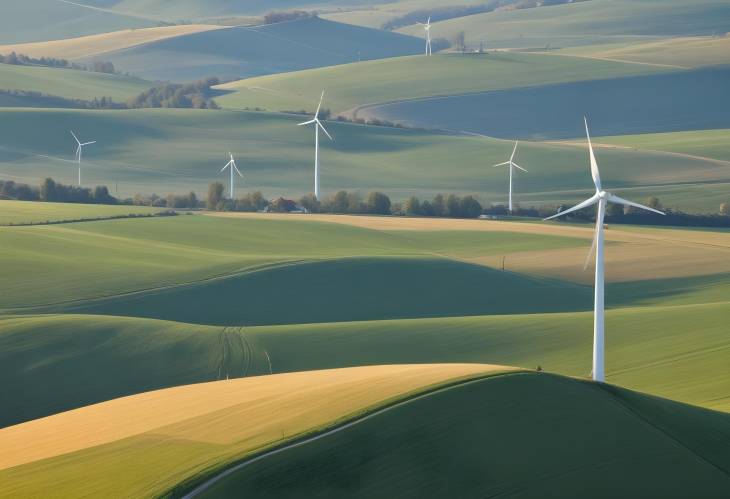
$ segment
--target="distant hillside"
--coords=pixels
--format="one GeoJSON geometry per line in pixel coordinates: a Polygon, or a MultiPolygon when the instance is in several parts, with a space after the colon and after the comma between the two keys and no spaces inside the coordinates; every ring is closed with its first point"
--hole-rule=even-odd
{"type": "MultiPolygon", "coordinates": [[[[126,15],[107,10],[94,9],[64,0],[3,0],[0,18],[0,43],[5,44],[41,41],[73,37],[131,28],[139,28],[158,25],[158,20],[137,16],[126,15]]],[[[110,2],[97,2],[101,4],[110,2]]]]}
{"type": "Polygon", "coordinates": [[[375,59],[420,53],[424,45],[420,39],[389,32],[358,27],[315,18],[256,27],[237,27],[197,33],[161,40],[131,48],[106,53],[82,60],[90,61],[99,58],[112,61],[118,69],[147,79],[181,81],[194,80],[209,76],[216,76],[223,79],[236,79],[260,75],[292,71],[364,60],[375,59]]]}
{"type": "MultiPolygon", "coordinates": [[[[711,35],[730,31],[730,3],[725,0],[590,0],[545,8],[501,11],[458,18],[436,23],[432,29],[432,36],[451,38],[461,31],[465,31],[467,44],[478,46],[483,40],[488,47],[543,47],[549,43],[552,47],[571,46],[600,43],[634,41],[655,37],[711,35]]],[[[409,26],[399,31],[408,34],[422,36],[423,29],[418,26],[409,26]]]]}
{"type": "MultiPolygon", "coordinates": [[[[62,68],[0,64],[0,90],[18,90],[41,93],[71,99],[91,100],[95,97],[110,97],[117,102],[122,102],[150,88],[153,84],[144,80],[126,76],[62,68]]],[[[27,101],[27,105],[32,105],[32,99],[27,101]]]]}

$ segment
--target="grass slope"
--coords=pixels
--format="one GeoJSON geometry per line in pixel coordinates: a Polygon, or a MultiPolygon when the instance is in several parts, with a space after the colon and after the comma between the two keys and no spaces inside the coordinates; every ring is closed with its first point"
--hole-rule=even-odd
{"type": "Polygon", "coordinates": [[[5,380],[0,386],[0,392],[4,401],[0,427],[7,426],[119,397],[167,387],[267,372],[263,365],[247,370],[251,356],[238,330],[125,318],[112,318],[68,315],[52,316],[7,317],[0,319],[1,373],[5,380]]]}
{"type": "MultiPolygon", "coordinates": [[[[202,198],[210,182],[228,180],[218,172],[228,158],[220,152],[232,150],[247,179],[237,185],[238,192],[260,190],[271,199],[282,195],[297,198],[312,190],[313,132],[296,126],[302,117],[229,111],[159,110],[102,111],[0,109],[0,177],[35,184],[50,176],[64,183],[76,182],[76,164],[72,161],[75,145],[67,130],[74,129],[83,138],[99,141],[84,151],[84,178],[88,185],[119,186],[118,195],[131,197],[136,193],[185,193],[193,189],[202,198]]],[[[322,191],[326,197],[341,188],[363,192],[380,189],[400,201],[411,195],[432,197],[437,191],[477,195],[483,203],[505,203],[508,183],[506,171],[489,166],[507,160],[514,144],[509,141],[441,135],[420,131],[360,126],[331,122],[327,125],[335,140],[321,145],[322,191]]],[[[730,176],[726,165],[708,160],[634,150],[599,150],[598,155],[606,185],[620,194],[639,200],[650,194],[658,196],[667,206],[691,210],[715,211],[725,199],[730,176]]],[[[518,175],[515,181],[516,201],[525,205],[566,203],[583,200],[590,191],[585,143],[578,147],[555,144],[530,143],[521,145],[516,160],[531,172],[518,175]]],[[[708,143],[717,140],[708,135],[708,143]]]]}
{"type": "Polygon", "coordinates": [[[724,90],[730,83],[730,68],[720,67],[689,71],[575,82],[457,96],[420,99],[366,107],[359,112],[360,116],[402,123],[417,127],[462,130],[501,138],[550,139],[581,136],[584,115],[590,116],[593,135],[617,135],[688,130],[699,130],[730,127],[730,105],[727,101],[724,90]]]}
{"type": "Polygon", "coordinates": [[[618,136],[604,136],[597,140],[601,144],[613,145],[635,149],[665,151],[690,156],[703,156],[730,163],[730,129],[718,129],[716,130],[709,130],[678,132],[657,134],[645,134],[618,136]]]}
{"type": "Polygon", "coordinates": [[[542,55],[519,53],[497,53],[483,56],[467,56],[455,54],[439,55],[428,58],[418,56],[360,63],[248,79],[221,85],[219,89],[235,92],[217,99],[222,106],[232,108],[259,107],[272,110],[308,109],[313,113],[321,87],[328,89],[325,107],[341,112],[366,104],[495,90],[544,84],[666,71],[661,68],[581,58],[562,57],[548,58],[542,55]]]}
{"type": "Polygon", "coordinates": [[[708,65],[718,65],[730,63],[730,37],[681,37],[662,39],[655,41],[630,43],[595,45],[568,48],[558,52],[572,55],[576,55],[594,58],[653,64],[676,65],[687,67],[694,67],[708,65]]]}
{"type": "Polygon", "coordinates": [[[131,28],[141,28],[155,26],[158,21],[141,16],[132,16],[101,9],[89,8],[78,3],[53,0],[27,0],[20,2],[5,2],[0,20],[0,43],[5,44],[25,43],[75,37],[131,28]]]}
{"type": "Polygon", "coordinates": [[[96,56],[103,57],[104,53],[123,49],[168,38],[172,38],[198,32],[219,29],[219,26],[202,24],[194,24],[190,25],[166,26],[138,29],[131,29],[65,39],[0,46],[0,54],[7,54],[14,52],[37,58],[44,57],[51,57],[67,59],[76,59],[96,56]]]}
{"type": "Polygon", "coordinates": [[[393,409],[322,439],[267,457],[226,477],[198,497],[216,498],[256,494],[261,498],[328,497],[483,497],[506,496],[524,498],[542,496],[570,498],[597,497],[723,497],[730,486],[730,416],[618,389],[544,374],[517,374],[487,379],[443,391],[393,409]]]}
{"type": "Polygon", "coordinates": [[[422,43],[419,39],[398,34],[332,22],[316,18],[254,27],[239,26],[178,36],[95,56],[113,62],[116,67],[142,77],[155,80],[189,81],[212,76],[230,80],[259,75],[292,71],[357,61],[360,56],[364,60],[415,54],[422,50],[422,43]]]}
{"type": "Polygon", "coordinates": [[[91,205],[67,203],[47,203],[19,201],[0,200],[0,225],[11,225],[66,221],[83,219],[104,218],[129,215],[144,215],[158,213],[162,209],[149,207],[133,206],[91,205]]]}
{"type": "MultiPolygon", "coordinates": [[[[307,300],[311,293],[288,282],[288,271],[312,278],[320,271],[322,275],[311,283],[334,297],[351,287],[339,272],[363,278],[363,289],[374,291],[382,286],[376,277],[367,275],[367,269],[388,270],[426,285],[425,277],[417,275],[419,269],[428,269],[447,279],[451,290],[457,292],[459,280],[448,277],[451,270],[469,283],[465,289],[476,292],[480,283],[475,274],[507,286],[510,281],[518,288],[537,284],[518,276],[497,274],[483,268],[435,258],[447,257],[450,250],[457,259],[464,244],[471,244],[474,251],[491,254],[527,248],[561,248],[584,244],[582,240],[556,236],[515,236],[511,234],[467,234],[452,240],[446,235],[436,235],[430,246],[404,235],[345,226],[293,220],[255,220],[181,216],[47,226],[7,228],[0,229],[0,238],[8,249],[3,255],[3,267],[10,269],[6,277],[6,293],[0,301],[0,307],[29,307],[57,303],[64,307],[93,306],[103,308],[104,301],[90,304],[84,301],[116,295],[119,304],[137,303],[134,296],[118,296],[133,291],[149,290],[147,297],[160,305],[159,313],[183,313],[167,307],[183,297],[197,301],[205,289],[240,289],[264,309],[241,308],[243,316],[226,314],[221,320],[234,320],[233,325],[243,325],[247,313],[267,322],[277,317],[276,295],[293,302],[292,317],[324,317],[319,313],[294,305],[297,300],[307,300]],[[385,260],[372,260],[373,257],[391,257],[385,260]]],[[[387,306],[386,295],[374,298],[368,313],[399,313],[394,305],[387,306]]],[[[489,307],[484,301],[470,296],[466,290],[457,294],[467,300],[461,310],[489,307]]],[[[429,290],[412,289],[411,312],[425,309],[418,302],[429,290]]],[[[357,313],[357,304],[353,302],[343,311],[331,310],[335,317],[357,313]]],[[[435,306],[440,298],[456,305],[457,300],[438,292],[429,302],[435,306]]],[[[203,308],[188,312],[199,320],[212,320],[203,308]]],[[[386,278],[396,289],[387,291],[387,297],[396,301],[398,280],[386,278]]],[[[238,308],[239,293],[229,296],[238,308]]],[[[134,313],[155,312],[144,307],[134,313]]],[[[287,320],[279,314],[277,320],[287,320]]]]}
{"type": "Polygon", "coordinates": [[[261,448],[332,425],[398,398],[449,382],[503,373],[510,368],[482,365],[427,365],[423,366],[378,366],[335,371],[320,371],[243,379],[180,387],[124,398],[0,430],[1,448],[9,450],[0,461],[0,494],[20,496],[76,495],[140,497],[160,496],[183,481],[212,472],[261,448]]]}
{"type": "MultiPolygon", "coordinates": [[[[730,7],[724,0],[700,0],[687,3],[682,0],[592,0],[549,7],[495,12],[464,17],[436,23],[432,30],[432,36],[450,38],[464,30],[469,45],[476,46],[484,39],[488,47],[543,47],[548,43],[553,47],[561,47],[612,42],[622,42],[655,37],[709,35],[727,32],[730,7]]],[[[400,30],[405,33],[421,35],[422,31],[415,25],[400,30]]]]}
{"type": "Polygon", "coordinates": [[[153,83],[132,77],[60,68],[41,67],[0,64],[0,90],[19,90],[39,92],[45,94],[71,99],[91,100],[96,97],[110,97],[117,102],[123,102],[152,87],[153,83]]]}

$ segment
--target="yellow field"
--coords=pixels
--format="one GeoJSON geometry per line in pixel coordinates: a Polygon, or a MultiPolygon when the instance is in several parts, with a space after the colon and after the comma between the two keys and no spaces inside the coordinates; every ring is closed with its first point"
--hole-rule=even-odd
{"type": "MultiPolygon", "coordinates": [[[[300,216],[305,220],[345,224],[373,230],[466,231],[493,231],[538,234],[557,236],[580,237],[586,239],[586,248],[567,248],[514,253],[509,255],[495,255],[477,258],[459,259],[500,269],[504,256],[507,270],[547,277],[553,277],[586,284],[592,282],[592,273],[583,271],[583,267],[593,234],[593,226],[546,223],[425,218],[360,216],[316,214],[305,215],[221,213],[213,216],[246,217],[272,219],[300,216]]],[[[606,250],[606,278],[608,282],[622,282],[649,279],[711,275],[730,271],[730,232],[721,232],[617,226],[610,226],[606,232],[606,240],[611,243],[606,250]]]]}
{"type": "Polygon", "coordinates": [[[205,31],[227,28],[223,26],[197,24],[171,26],[137,29],[132,29],[68,39],[0,46],[0,54],[7,54],[14,52],[34,57],[51,57],[67,59],[77,59],[95,56],[108,52],[124,49],[152,42],[205,31]]]}
{"type": "MultiPolygon", "coordinates": [[[[127,446],[132,439],[160,438],[171,443],[194,442],[215,445],[218,449],[212,461],[243,455],[281,440],[320,428],[407,394],[459,379],[511,371],[513,368],[480,364],[446,364],[442,365],[414,365],[374,366],[322,371],[311,371],[231,380],[178,387],[130,396],[59,414],[0,430],[0,470],[75,452],[75,462],[82,458],[81,451],[124,440],[127,446]]],[[[197,470],[212,464],[210,456],[197,459],[192,453],[187,464],[197,470]]],[[[154,474],[174,473],[162,461],[154,474]]],[[[11,476],[4,472],[0,483],[11,476]]]]}
{"type": "Polygon", "coordinates": [[[555,53],[562,54],[580,56],[613,61],[663,65],[689,68],[707,65],[717,65],[730,63],[730,36],[716,38],[712,37],[680,37],[640,43],[587,46],[564,49],[555,53]]]}

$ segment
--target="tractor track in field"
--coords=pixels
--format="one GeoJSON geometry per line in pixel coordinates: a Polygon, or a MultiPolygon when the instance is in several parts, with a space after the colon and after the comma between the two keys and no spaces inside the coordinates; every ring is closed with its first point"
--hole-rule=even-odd
{"type": "Polygon", "coordinates": [[[220,350],[217,369],[217,380],[254,376],[255,358],[256,349],[246,337],[244,333],[244,326],[238,327],[226,326],[221,331],[219,335],[219,346],[220,350]]]}

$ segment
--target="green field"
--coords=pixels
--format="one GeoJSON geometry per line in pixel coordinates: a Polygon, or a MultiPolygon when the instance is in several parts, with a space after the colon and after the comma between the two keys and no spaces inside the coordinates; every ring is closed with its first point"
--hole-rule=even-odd
{"type": "MultiPolygon", "coordinates": [[[[3,109],[0,114],[0,178],[38,185],[46,176],[68,185],[76,182],[76,164],[72,161],[75,145],[67,130],[74,129],[81,137],[99,141],[84,151],[83,177],[87,185],[107,185],[115,196],[130,197],[137,193],[180,194],[194,190],[202,199],[210,181],[228,182],[220,170],[228,159],[226,153],[232,150],[246,178],[236,184],[239,193],[258,189],[271,199],[282,195],[298,198],[312,190],[313,137],[311,131],[296,126],[302,117],[262,113],[227,111],[159,110],[99,111],[3,109]]],[[[400,202],[409,196],[432,197],[436,192],[474,194],[484,204],[505,202],[508,186],[507,172],[490,166],[506,160],[514,143],[478,137],[461,137],[418,131],[330,122],[327,126],[336,140],[322,145],[322,190],[326,197],[341,189],[358,191],[364,195],[373,190],[381,190],[400,202]],[[446,170],[444,164],[457,165],[446,170]]],[[[654,193],[668,206],[691,211],[716,211],[726,196],[729,174],[725,165],[699,158],[688,158],[659,152],[624,150],[598,150],[598,158],[606,186],[638,201],[654,193]]],[[[521,145],[515,160],[531,171],[515,179],[515,200],[523,205],[558,204],[582,200],[591,188],[584,143],[576,146],[527,142],[521,145]]],[[[716,132],[708,132],[707,144],[717,142],[716,132]]]]}
{"type": "Polygon", "coordinates": [[[359,57],[365,60],[416,54],[422,52],[422,43],[420,39],[399,34],[333,22],[317,18],[262,26],[238,26],[184,35],[148,43],[126,49],[98,54],[81,62],[98,59],[109,60],[119,69],[141,77],[153,80],[190,81],[214,76],[226,80],[356,62],[359,57]]]}
{"type": "Polygon", "coordinates": [[[197,497],[219,498],[250,494],[265,498],[322,497],[465,497],[521,497],[550,496],[568,498],[599,497],[723,497],[730,486],[730,459],[726,450],[730,442],[730,417],[625,390],[594,385],[551,375],[514,374],[496,377],[446,390],[395,408],[327,437],[262,459],[225,478],[197,497]]]}
{"type": "Polygon", "coordinates": [[[99,219],[117,217],[129,215],[151,215],[163,211],[158,208],[135,206],[90,205],[66,203],[46,203],[0,200],[0,225],[34,224],[51,222],[74,221],[82,219],[99,219]]]}
{"type": "Polygon", "coordinates": [[[655,134],[644,134],[621,136],[604,136],[597,140],[601,144],[614,145],[634,149],[664,151],[684,155],[712,158],[726,163],[730,161],[730,130],[726,129],[709,130],[655,134]]]}
{"type": "Polygon", "coordinates": [[[131,77],[68,69],[0,64],[0,90],[17,90],[30,91],[72,99],[92,100],[93,98],[110,97],[116,102],[123,102],[152,87],[153,83],[131,77]]]}
{"type": "MultiPolygon", "coordinates": [[[[722,0],[697,0],[689,3],[681,0],[592,0],[542,8],[510,10],[475,15],[434,23],[431,36],[452,39],[457,32],[464,31],[469,45],[478,47],[482,39],[488,47],[536,47],[541,48],[549,44],[553,48],[613,42],[644,41],[661,37],[709,35],[728,32],[727,18],[730,14],[730,5],[722,0]]],[[[407,34],[422,35],[422,30],[416,25],[399,30],[407,34]]]]}
{"type": "Polygon", "coordinates": [[[317,97],[322,88],[328,88],[325,106],[335,112],[350,111],[361,105],[434,96],[442,96],[573,81],[652,73],[667,70],[661,68],[622,63],[566,57],[547,58],[542,55],[522,53],[496,53],[482,56],[467,56],[455,54],[437,55],[429,58],[417,56],[345,65],[248,79],[223,85],[218,88],[234,92],[216,99],[221,106],[236,109],[260,107],[271,111],[306,109],[313,112],[317,104],[317,97]]]}

